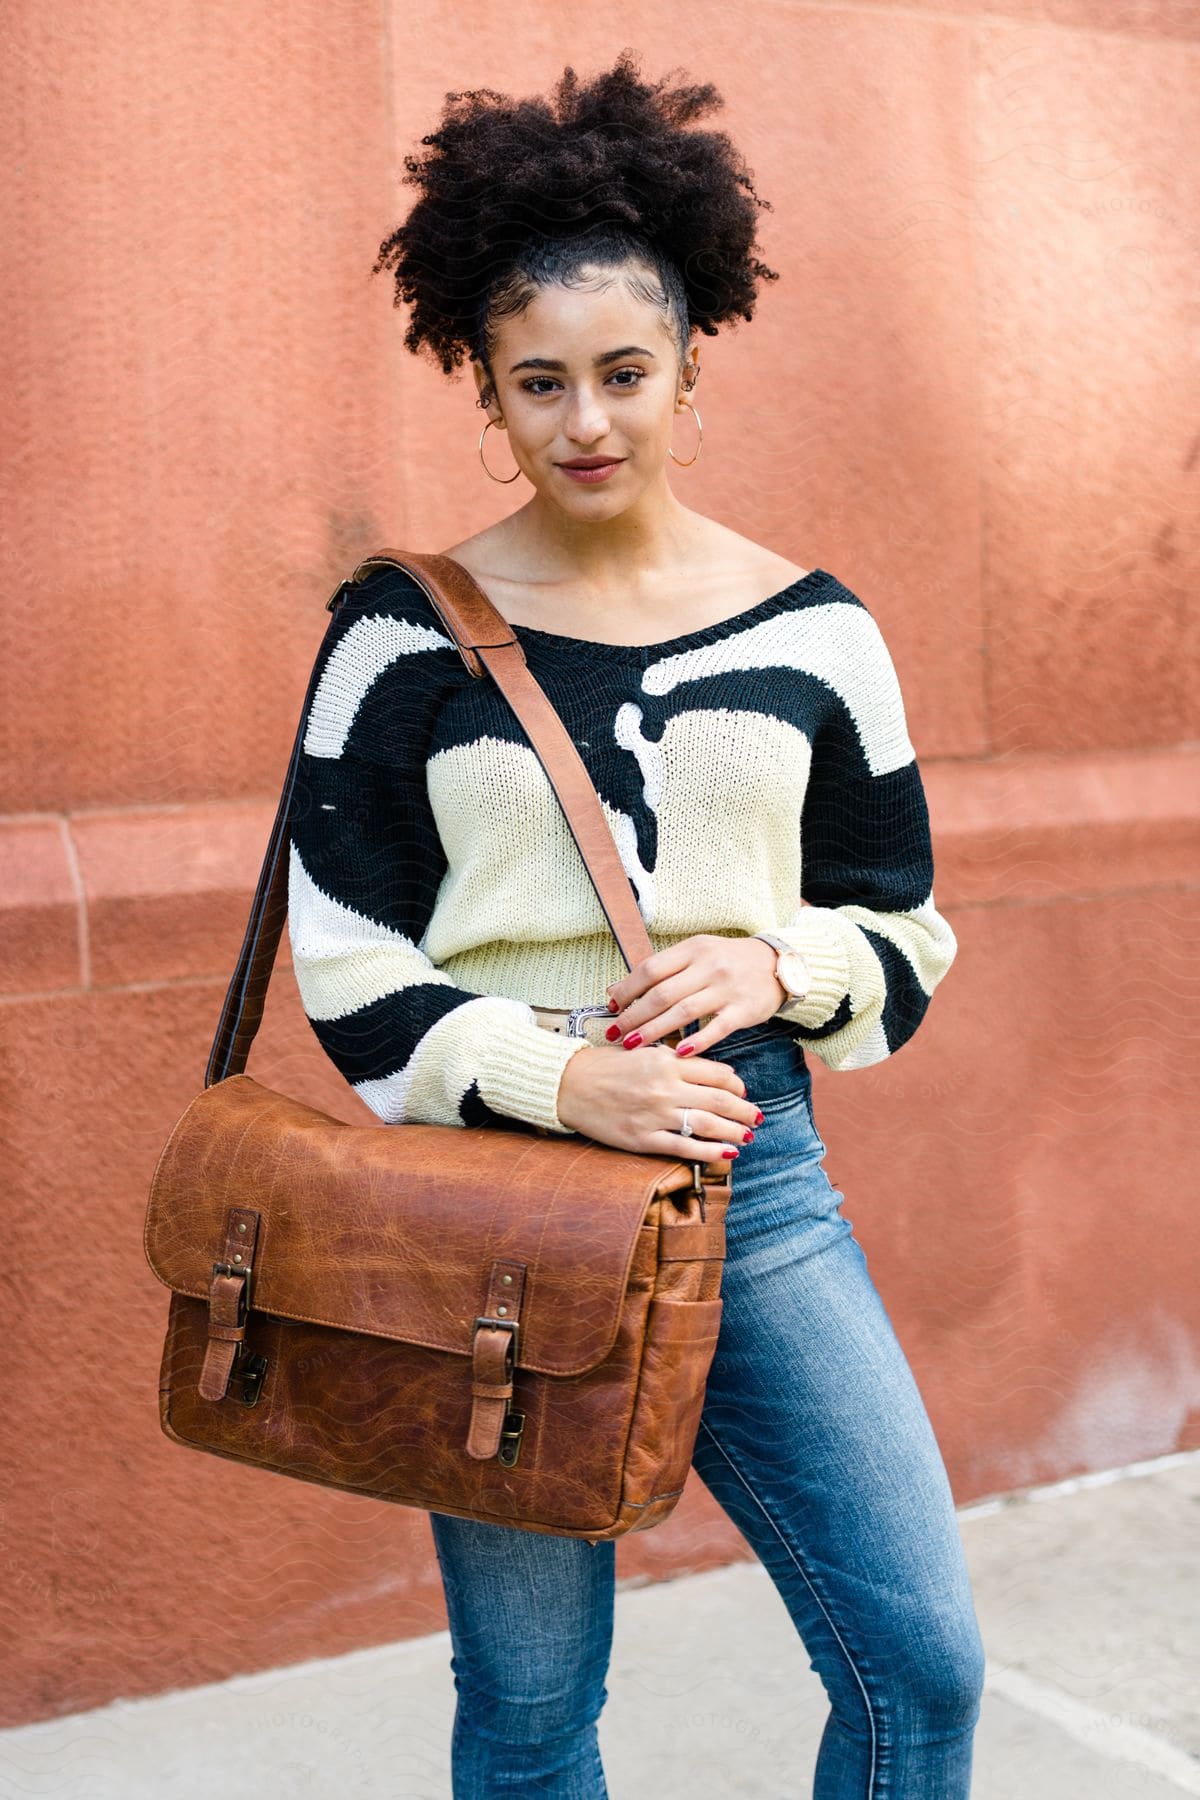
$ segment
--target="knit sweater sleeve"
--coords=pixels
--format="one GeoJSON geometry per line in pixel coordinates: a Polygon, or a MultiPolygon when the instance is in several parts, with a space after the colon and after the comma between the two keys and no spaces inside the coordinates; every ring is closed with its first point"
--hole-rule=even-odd
{"type": "Polygon", "coordinates": [[[566,1062],[587,1044],[540,1028],[529,1005],[507,997],[477,994],[457,986],[421,947],[447,863],[428,796],[425,759],[431,711],[463,669],[456,647],[410,603],[393,604],[370,576],[366,596],[340,607],[322,650],[289,812],[288,926],[293,965],[303,1008],[322,1048],[361,1099],[386,1123],[416,1122],[514,1128],[514,1121],[568,1135],[556,1109],[557,1089],[566,1062]]]}
{"type": "Polygon", "coordinates": [[[802,952],[813,978],[805,999],[784,1001],[776,1016],[792,1024],[798,1039],[833,1070],[847,1070],[879,1063],[911,1039],[958,950],[955,935],[934,902],[932,849],[927,803],[892,656],[872,615],[861,604],[845,609],[847,638],[835,663],[829,704],[816,731],[801,821],[801,898],[805,903],[786,922],[764,926],[802,952]]]}

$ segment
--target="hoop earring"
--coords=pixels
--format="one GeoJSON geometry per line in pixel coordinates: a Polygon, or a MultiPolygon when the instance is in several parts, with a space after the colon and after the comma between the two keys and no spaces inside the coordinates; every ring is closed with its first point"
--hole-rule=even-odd
{"type": "Polygon", "coordinates": [[[699,413],[693,404],[689,401],[685,401],[683,406],[692,411],[696,419],[699,432],[699,437],[696,451],[691,459],[685,460],[676,457],[674,451],[668,446],[669,455],[681,466],[691,466],[698,458],[702,444],[703,431],[699,413]]]}
{"type": "Polygon", "coordinates": [[[507,478],[497,477],[487,468],[483,450],[483,441],[487,431],[496,421],[489,419],[481,432],[479,442],[479,455],[485,471],[491,479],[502,484],[508,484],[515,480],[522,472],[519,466],[513,476],[507,478]]]}

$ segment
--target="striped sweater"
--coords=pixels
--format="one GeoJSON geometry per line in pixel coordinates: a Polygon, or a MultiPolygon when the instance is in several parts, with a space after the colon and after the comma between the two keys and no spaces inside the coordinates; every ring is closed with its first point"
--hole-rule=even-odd
{"type": "MultiPolygon", "coordinates": [[[[382,1121],[515,1127],[515,1122],[566,1133],[555,1103],[564,1063],[587,1046],[537,1025],[530,1008],[598,1003],[627,970],[543,767],[492,678],[473,679],[421,587],[403,571],[382,566],[348,589],[322,649],[289,816],[289,939],[302,1005],[324,1052],[382,1121]]],[[[877,1064],[911,1038],[958,945],[935,905],[928,811],[893,662],[869,608],[834,576],[817,568],[771,597],[722,622],[651,645],[610,645],[516,625],[529,666],[566,725],[596,788],[655,950],[700,932],[739,936],[770,930],[802,951],[814,980],[806,996],[778,1008],[805,1048],[837,1071],[877,1064]]]]}

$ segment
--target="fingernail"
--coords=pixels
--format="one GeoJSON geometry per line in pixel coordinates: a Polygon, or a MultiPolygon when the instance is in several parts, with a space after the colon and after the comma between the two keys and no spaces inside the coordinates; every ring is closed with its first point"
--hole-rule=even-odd
{"type": "Polygon", "coordinates": [[[643,1043],[642,1033],[635,1031],[625,1037],[623,1041],[624,1046],[631,1049],[643,1043]]]}
{"type": "Polygon", "coordinates": [[[676,1054],[680,1056],[686,1056],[694,1053],[695,1048],[694,1044],[684,1043],[676,1047],[676,1054]]]}
{"type": "Polygon", "coordinates": [[[744,1134],[743,1138],[743,1142],[748,1144],[754,1140],[754,1132],[748,1129],[744,1134]]]}
{"type": "Polygon", "coordinates": [[[605,1036],[608,1041],[614,1041],[621,1036],[621,1029],[618,1025],[614,1024],[606,1029],[605,1036]]]}
{"type": "Polygon", "coordinates": [[[736,1158],[740,1153],[735,1149],[726,1149],[721,1152],[722,1157],[729,1159],[736,1158]]]}
{"type": "Polygon", "coordinates": [[[756,1125],[760,1125],[765,1122],[765,1116],[761,1110],[756,1112],[755,1122],[756,1125]]]}
{"type": "Polygon", "coordinates": [[[610,998],[607,1003],[608,1010],[612,1013],[619,1011],[619,1002],[610,998]]]}

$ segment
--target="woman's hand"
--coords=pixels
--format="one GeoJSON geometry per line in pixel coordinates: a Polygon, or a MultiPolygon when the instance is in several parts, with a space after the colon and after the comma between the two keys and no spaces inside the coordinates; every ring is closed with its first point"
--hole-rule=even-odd
{"type": "Polygon", "coordinates": [[[712,1163],[737,1154],[731,1147],[749,1141],[753,1127],[764,1119],[754,1101],[746,1098],[744,1082],[728,1064],[700,1057],[680,1060],[651,1045],[631,1056],[621,1050],[592,1044],[574,1054],[564,1066],[557,1097],[558,1118],[569,1129],[616,1148],[712,1163]],[[690,1108],[694,1137],[679,1135],[684,1107],[690,1108]]]}
{"type": "Polygon", "coordinates": [[[699,1056],[732,1032],[770,1019],[789,996],[774,974],[776,952],[760,938],[698,934],[652,954],[606,990],[618,1004],[613,1041],[631,1049],[650,1044],[706,1015],[713,1015],[675,1051],[699,1056]],[[636,1032],[637,1043],[626,1042],[636,1032]]]}

